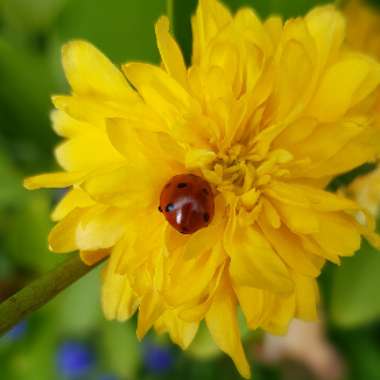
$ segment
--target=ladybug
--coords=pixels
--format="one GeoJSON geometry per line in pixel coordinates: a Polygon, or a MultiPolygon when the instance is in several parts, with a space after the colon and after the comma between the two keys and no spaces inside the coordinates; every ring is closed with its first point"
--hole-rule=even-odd
{"type": "Polygon", "coordinates": [[[186,234],[191,234],[202,228],[208,226],[214,215],[214,196],[211,187],[207,181],[200,177],[193,174],[181,174],[173,177],[167,182],[162,191],[160,197],[160,205],[158,208],[163,214],[171,226],[181,233],[186,234]]]}

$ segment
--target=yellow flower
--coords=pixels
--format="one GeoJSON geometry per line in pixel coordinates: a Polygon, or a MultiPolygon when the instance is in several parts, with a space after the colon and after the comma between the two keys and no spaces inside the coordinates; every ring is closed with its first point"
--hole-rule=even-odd
{"type": "MultiPolygon", "coordinates": [[[[344,10],[347,20],[347,42],[354,48],[371,55],[378,60],[380,59],[380,11],[361,0],[350,0],[344,10]]],[[[357,200],[360,205],[368,210],[373,216],[379,216],[380,200],[380,168],[377,164],[377,168],[372,172],[366,175],[359,177],[346,189],[348,194],[357,200]]],[[[380,125],[380,90],[378,90],[377,101],[377,125],[380,125]]],[[[380,147],[380,141],[378,143],[380,147]]]]}
{"type": "Polygon", "coordinates": [[[350,45],[352,47],[367,53],[379,59],[380,57],[380,13],[377,8],[372,6],[365,0],[350,0],[344,8],[344,13],[347,20],[347,41],[350,45]]]}
{"type": "Polygon", "coordinates": [[[39,175],[26,180],[25,187],[72,187],[52,214],[57,222],[49,237],[50,248],[57,253],[78,250],[85,263],[92,264],[104,256],[110,256],[103,274],[102,303],[106,318],[124,321],[139,309],[137,334],[141,339],[153,325],[158,332],[168,332],[173,341],[185,349],[191,343],[202,320],[221,349],[232,357],[241,374],[248,379],[250,371],[240,339],[236,310],[239,304],[251,330],[259,327],[276,334],[284,333],[291,318],[315,320],[317,316],[318,291],[316,279],[326,259],[339,264],[340,256],[350,256],[360,247],[361,235],[373,236],[371,223],[360,225],[355,218],[359,208],[355,202],[323,190],[331,179],[375,158],[378,147],[376,141],[380,133],[373,124],[374,93],[380,82],[380,67],[373,59],[343,47],[345,20],[333,6],[317,8],[304,17],[283,22],[276,16],[262,22],[251,9],[241,9],[234,16],[216,0],[201,0],[193,20],[193,54],[191,66],[186,67],[179,47],[169,32],[167,17],[160,18],[155,28],[162,66],[130,62],[122,67],[125,76],[91,45],[83,41],[69,42],[63,49],[63,65],[72,90],[72,95],[52,97],[56,110],[52,116],[54,128],[65,140],[56,150],[57,159],[65,172],[39,175]],[[215,215],[209,226],[189,235],[182,235],[169,225],[157,208],[163,186],[172,176],[191,172],[209,181],[215,195],[215,215]]]}
{"type": "Polygon", "coordinates": [[[356,199],[358,203],[367,209],[372,215],[377,217],[379,215],[380,207],[380,168],[378,165],[377,168],[368,174],[361,176],[357,178],[350,184],[346,190],[347,194],[352,197],[356,199]]]}

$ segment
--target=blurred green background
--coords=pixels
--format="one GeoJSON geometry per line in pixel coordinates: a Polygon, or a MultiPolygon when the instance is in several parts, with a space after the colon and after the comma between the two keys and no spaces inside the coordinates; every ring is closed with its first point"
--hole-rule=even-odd
{"type": "MultiPolygon", "coordinates": [[[[31,174],[55,169],[53,149],[58,140],[51,130],[49,119],[50,94],[68,92],[60,64],[60,46],[71,38],[84,38],[92,42],[118,64],[130,60],[142,60],[158,63],[153,26],[156,19],[166,11],[166,2],[162,0],[0,0],[0,300],[4,299],[35,277],[51,268],[65,257],[48,253],[46,238],[51,225],[49,212],[62,193],[50,191],[28,192],[21,187],[22,178],[31,174]]],[[[100,380],[149,379],[240,379],[231,362],[226,356],[220,355],[203,329],[188,353],[182,353],[164,338],[151,335],[140,345],[135,336],[135,320],[125,324],[106,322],[101,315],[99,300],[99,268],[79,281],[49,304],[0,339],[0,378],[9,380],[82,379],[100,380]]],[[[345,364],[343,380],[380,380],[380,254],[364,243],[360,253],[353,258],[345,259],[340,269],[327,266],[320,280],[325,323],[321,332],[341,356],[345,364]]],[[[264,357],[262,353],[268,339],[261,333],[246,333],[245,344],[249,358],[253,363],[254,378],[258,380],[329,378],[312,372],[310,363],[299,355],[280,355],[279,361],[264,357]]],[[[244,4],[254,6],[263,18],[271,13],[279,13],[285,17],[301,15],[321,0],[225,0],[233,10],[244,4]]],[[[191,39],[189,18],[196,5],[194,0],[173,0],[174,31],[188,59],[191,51],[190,45],[191,39]]],[[[318,342],[306,334],[301,334],[300,345],[311,351],[318,342]]]]}

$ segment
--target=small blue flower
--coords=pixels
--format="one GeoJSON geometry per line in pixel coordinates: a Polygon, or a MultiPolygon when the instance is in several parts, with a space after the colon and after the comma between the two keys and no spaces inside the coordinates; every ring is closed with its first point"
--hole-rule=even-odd
{"type": "Polygon", "coordinates": [[[59,346],[57,353],[57,365],[58,369],[61,374],[70,378],[76,378],[84,375],[88,373],[93,367],[95,362],[95,358],[93,353],[90,347],[84,343],[73,341],[66,341],[59,346]]]}
{"type": "Polygon", "coordinates": [[[169,347],[154,344],[150,342],[144,345],[143,346],[143,354],[145,366],[152,372],[157,373],[163,373],[167,371],[172,367],[174,360],[172,353],[169,347]]]}
{"type": "Polygon", "coordinates": [[[22,321],[16,325],[7,333],[6,333],[4,337],[8,340],[15,341],[21,339],[25,334],[27,330],[28,324],[26,320],[25,320],[23,321],[22,321]]]}

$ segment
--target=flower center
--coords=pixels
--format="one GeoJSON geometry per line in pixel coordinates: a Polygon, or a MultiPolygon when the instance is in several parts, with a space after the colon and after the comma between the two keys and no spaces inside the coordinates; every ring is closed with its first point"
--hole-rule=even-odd
{"type": "Polygon", "coordinates": [[[289,170],[285,167],[293,158],[289,152],[284,150],[274,150],[270,152],[264,157],[259,156],[245,151],[243,146],[239,144],[234,146],[226,153],[219,153],[214,161],[205,168],[202,168],[202,173],[205,179],[215,186],[216,190],[220,193],[224,195],[227,200],[234,196],[238,199],[237,206],[248,212],[252,212],[257,204],[263,189],[272,179],[287,176],[289,175],[289,170]]]}

